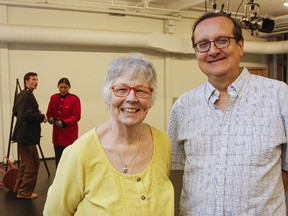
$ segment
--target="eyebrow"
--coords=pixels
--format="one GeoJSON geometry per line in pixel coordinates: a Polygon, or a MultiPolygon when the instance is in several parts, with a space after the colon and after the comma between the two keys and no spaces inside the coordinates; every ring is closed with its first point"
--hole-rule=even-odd
{"type": "Polygon", "coordinates": [[[123,85],[131,87],[149,87],[149,83],[148,85],[143,84],[135,85],[136,84],[131,85],[124,83],[117,83],[119,84],[114,84],[114,86],[121,85],[123,85]]]}

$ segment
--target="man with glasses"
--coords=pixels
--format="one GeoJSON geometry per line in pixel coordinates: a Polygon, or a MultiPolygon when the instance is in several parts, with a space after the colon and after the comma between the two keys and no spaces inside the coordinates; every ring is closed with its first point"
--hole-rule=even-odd
{"type": "Polygon", "coordinates": [[[243,54],[244,42],[241,27],[238,22],[225,13],[211,13],[203,14],[195,23],[193,28],[192,42],[198,62],[199,67],[208,78],[208,82],[182,95],[175,103],[172,109],[169,127],[169,132],[172,144],[172,170],[184,170],[183,185],[180,201],[180,215],[212,216],[237,215],[253,216],[274,215],[286,215],[285,194],[287,180],[288,160],[287,147],[288,125],[288,86],[282,82],[250,74],[245,67],[240,67],[240,59],[243,54]]]}

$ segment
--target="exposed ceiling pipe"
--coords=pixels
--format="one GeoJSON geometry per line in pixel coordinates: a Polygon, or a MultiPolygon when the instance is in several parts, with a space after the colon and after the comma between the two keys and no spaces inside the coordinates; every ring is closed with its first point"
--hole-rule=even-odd
{"type": "Polygon", "coordinates": [[[150,1],[146,0],[143,0],[144,7],[146,8],[150,7],[149,6],[150,1]]]}
{"type": "MultiPolygon", "coordinates": [[[[0,24],[0,42],[7,43],[55,44],[56,45],[81,46],[93,46],[116,47],[130,47],[152,49],[162,52],[170,53],[189,54],[193,54],[194,52],[190,40],[170,35],[167,35],[159,33],[147,33],[149,34],[137,33],[104,31],[88,29],[65,28],[55,27],[30,26],[18,25],[0,24]]],[[[266,54],[275,54],[288,53],[288,41],[270,42],[258,42],[246,41],[244,51],[245,53],[266,54]]]]}
{"type": "Polygon", "coordinates": [[[169,9],[184,10],[192,7],[198,4],[203,2],[205,0],[195,0],[191,1],[187,0],[176,0],[172,2],[167,4],[167,8],[169,9]]]}
{"type": "Polygon", "coordinates": [[[245,41],[244,50],[245,53],[264,54],[284,54],[288,53],[288,41],[281,41],[265,42],[247,41],[245,41]]]}
{"type": "MultiPolygon", "coordinates": [[[[91,6],[91,5],[84,6],[64,5],[58,4],[30,3],[25,2],[27,3],[16,2],[10,1],[0,0],[0,5],[3,5],[21,7],[47,9],[59,10],[76,11],[80,12],[103,13],[105,14],[114,13],[133,16],[138,17],[145,17],[159,19],[166,19],[179,20],[182,18],[180,15],[179,11],[175,11],[169,10],[170,14],[166,15],[167,11],[166,9],[154,9],[160,11],[165,12],[163,15],[154,13],[144,13],[139,11],[146,9],[145,7],[127,6],[126,4],[125,6],[121,5],[104,3],[94,3],[100,7],[91,6]],[[175,12],[171,15],[169,15],[173,12],[175,12]],[[120,9],[118,10],[115,9],[120,9]]],[[[148,8],[152,10],[154,8],[148,8]]]]}
{"type": "MultiPolygon", "coordinates": [[[[103,13],[107,14],[111,13],[125,15],[140,17],[145,17],[158,19],[162,19],[179,20],[183,18],[191,18],[195,19],[199,17],[199,15],[203,13],[203,8],[199,8],[199,11],[192,10],[190,11],[170,9],[169,8],[151,7],[149,4],[154,0],[144,0],[140,3],[136,4],[133,6],[117,4],[112,0],[110,3],[100,2],[79,3],[79,1],[76,5],[71,3],[63,3],[59,1],[46,1],[34,3],[28,2],[24,2],[9,0],[0,0],[0,5],[14,6],[36,8],[46,9],[63,10],[83,12],[99,13],[103,13]]],[[[276,25],[273,33],[270,32],[271,36],[280,34],[285,33],[288,31],[286,22],[288,15],[283,16],[274,17],[272,18],[276,21],[276,25]],[[285,29],[277,30],[277,26],[283,24],[285,29]]],[[[258,37],[269,37],[269,34],[259,34],[258,37]]],[[[181,3],[187,0],[178,0],[177,3],[181,3]]],[[[195,4],[200,0],[196,0],[193,4],[195,4]]],[[[238,17],[242,16],[238,12],[238,17]]],[[[173,4],[177,2],[175,2],[170,4],[173,4]]]]}

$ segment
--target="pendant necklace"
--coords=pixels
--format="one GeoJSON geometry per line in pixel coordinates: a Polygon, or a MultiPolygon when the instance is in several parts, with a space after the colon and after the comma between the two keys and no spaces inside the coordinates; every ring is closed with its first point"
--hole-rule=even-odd
{"type": "Polygon", "coordinates": [[[128,168],[134,160],[138,154],[141,146],[141,142],[143,137],[143,131],[141,131],[141,134],[139,139],[139,143],[138,147],[133,156],[127,164],[125,164],[122,158],[119,150],[117,146],[116,145],[116,138],[113,133],[112,130],[111,124],[109,127],[111,131],[112,138],[114,142],[115,147],[117,151],[117,153],[121,161],[123,167],[122,168],[122,172],[126,174],[130,171],[129,170],[128,168]]]}

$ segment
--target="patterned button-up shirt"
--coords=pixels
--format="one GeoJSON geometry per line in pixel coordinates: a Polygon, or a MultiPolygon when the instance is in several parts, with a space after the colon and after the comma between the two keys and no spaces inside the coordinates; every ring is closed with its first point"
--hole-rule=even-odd
{"type": "Polygon", "coordinates": [[[208,82],[182,95],[175,103],[172,109],[169,127],[169,132],[172,143],[172,170],[184,170],[183,185],[180,201],[180,215],[207,216],[257,216],[276,215],[282,216],[286,215],[285,194],[281,174],[281,169],[288,170],[287,140],[288,130],[288,86],[282,82],[250,74],[245,67],[239,77],[228,87],[229,101],[224,112],[214,105],[220,93],[208,82]]]}

